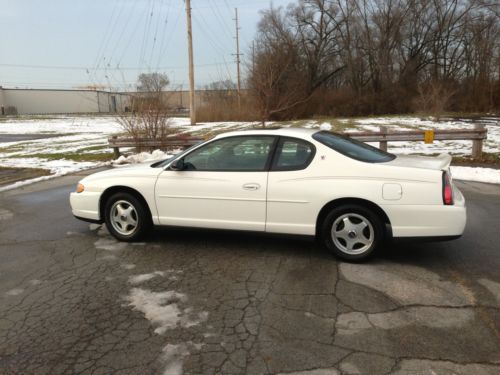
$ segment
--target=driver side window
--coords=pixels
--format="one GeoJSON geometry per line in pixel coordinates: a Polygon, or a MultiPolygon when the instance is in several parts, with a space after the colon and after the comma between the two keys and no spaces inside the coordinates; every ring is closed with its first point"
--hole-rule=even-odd
{"type": "Polygon", "coordinates": [[[241,136],[226,138],[214,141],[192,152],[184,157],[184,165],[187,170],[210,171],[264,171],[275,139],[273,136],[241,136]]]}

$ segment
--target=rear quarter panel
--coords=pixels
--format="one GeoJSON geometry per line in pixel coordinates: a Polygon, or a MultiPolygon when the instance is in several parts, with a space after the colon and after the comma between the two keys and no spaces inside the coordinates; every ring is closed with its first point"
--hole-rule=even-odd
{"type": "Polygon", "coordinates": [[[296,171],[270,171],[268,182],[268,199],[266,231],[314,235],[316,231],[316,221],[319,213],[324,206],[330,202],[342,198],[357,198],[367,200],[380,206],[387,213],[392,224],[390,207],[420,205],[442,205],[441,190],[441,171],[390,166],[380,163],[370,163],[360,162],[340,154],[315,141],[317,150],[316,155],[309,167],[304,170],[296,171]],[[400,199],[394,200],[383,199],[383,185],[388,183],[401,185],[402,194],[400,199]]]}

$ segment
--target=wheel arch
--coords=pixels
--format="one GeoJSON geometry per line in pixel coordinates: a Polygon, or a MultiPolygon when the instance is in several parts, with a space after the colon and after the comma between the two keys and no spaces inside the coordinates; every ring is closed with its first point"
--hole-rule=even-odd
{"type": "Polygon", "coordinates": [[[333,200],[325,204],[320,211],[317,217],[316,224],[316,236],[320,236],[321,228],[323,222],[330,211],[335,208],[344,205],[353,204],[362,206],[372,210],[376,215],[380,217],[385,225],[385,236],[389,238],[392,237],[392,228],[390,220],[388,216],[384,210],[380,206],[373,202],[362,198],[348,197],[333,200]]]}
{"type": "Polygon", "coordinates": [[[149,215],[152,218],[151,210],[147,201],[141,193],[135,189],[127,186],[113,186],[108,188],[101,194],[99,202],[99,216],[101,220],[105,221],[105,208],[107,200],[114,194],[119,193],[128,193],[132,195],[136,198],[143,204],[149,215]]]}

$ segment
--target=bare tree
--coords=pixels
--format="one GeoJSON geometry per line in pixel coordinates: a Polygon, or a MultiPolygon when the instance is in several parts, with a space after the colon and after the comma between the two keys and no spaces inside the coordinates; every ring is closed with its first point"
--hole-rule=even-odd
{"type": "Polygon", "coordinates": [[[168,76],[166,74],[155,72],[151,73],[143,73],[139,75],[137,85],[137,89],[139,92],[152,93],[158,93],[164,90],[170,83],[168,76]]]}
{"type": "Polygon", "coordinates": [[[168,135],[172,133],[166,100],[167,98],[163,90],[168,86],[169,82],[168,78],[165,74],[155,73],[139,74],[137,87],[139,91],[133,99],[133,112],[123,114],[118,118],[118,122],[129,136],[135,140],[136,148],[140,149],[141,140],[144,138],[150,140],[165,142],[168,135]]]}
{"type": "MultiPolygon", "coordinates": [[[[353,115],[398,112],[427,109],[439,111],[450,110],[500,110],[500,20],[496,3],[491,0],[298,0],[286,10],[272,7],[263,12],[255,40],[254,66],[250,70],[248,82],[262,119],[291,118],[304,114],[304,102],[322,103],[316,106],[327,113],[349,114],[353,115]]],[[[308,105],[308,111],[314,111],[314,105],[308,105]]]]}

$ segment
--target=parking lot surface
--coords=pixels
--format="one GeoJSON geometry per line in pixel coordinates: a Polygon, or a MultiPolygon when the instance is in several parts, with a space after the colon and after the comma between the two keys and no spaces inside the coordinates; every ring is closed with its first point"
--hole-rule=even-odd
{"type": "Polygon", "coordinates": [[[275,374],[284,373],[318,375],[337,374],[500,374],[500,186],[473,183],[458,183],[467,199],[469,220],[464,236],[457,241],[436,243],[403,243],[386,247],[367,264],[351,264],[338,261],[311,240],[236,232],[169,229],[155,230],[145,243],[126,244],[115,241],[104,228],[74,220],[70,211],[67,195],[74,187],[80,176],[70,176],[0,194],[0,374],[82,374],[275,374]]]}

